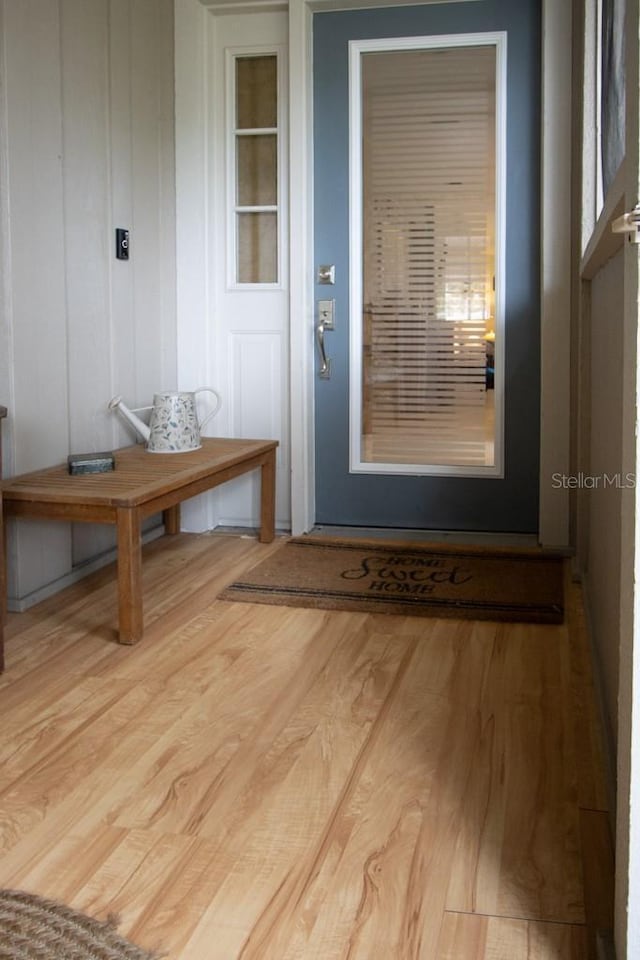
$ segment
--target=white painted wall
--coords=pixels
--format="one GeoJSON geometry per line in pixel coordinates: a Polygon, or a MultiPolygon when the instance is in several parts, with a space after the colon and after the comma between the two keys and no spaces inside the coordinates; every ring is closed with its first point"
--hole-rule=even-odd
{"type": "MultiPolygon", "coordinates": [[[[580,492],[588,503],[588,550],[584,575],[592,632],[606,713],[607,737],[611,746],[615,745],[617,734],[620,623],[621,537],[621,512],[622,490],[613,485],[604,486],[603,480],[597,488],[580,492]]],[[[623,322],[611,322],[612,318],[621,318],[623,310],[624,253],[620,252],[595,275],[591,285],[591,345],[590,438],[590,452],[588,474],[600,478],[622,472],[622,402],[623,322]]]]}
{"type": "MultiPolygon", "coordinates": [[[[618,960],[640,956],[640,590],[640,503],[637,484],[623,490],[621,517],[621,626],[618,701],[618,752],[617,773],[615,935],[618,960]]],[[[638,427],[640,408],[639,344],[640,324],[640,246],[626,241],[624,245],[624,285],[622,389],[622,468],[640,477],[640,446],[638,442],[638,427]]],[[[625,7],[625,60],[626,116],[623,208],[629,212],[637,205],[640,188],[640,13],[637,2],[625,7]]],[[[609,322],[617,320],[616,314],[610,315],[609,322]]]]}
{"type": "MultiPolygon", "coordinates": [[[[118,392],[132,405],[148,403],[154,390],[176,388],[173,24],[173,0],[0,0],[2,47],[0,51],[0,170],[0,277],[2,285],[0,396],[9,409],[5,476],[63,461],[68,453],[111,449],[133,439],[106,409],[107,400],[118,392]],[[131,229],[131,259],[125,263],[114,258],[114,227],[131,229]]],[[[92,526],[21,522],[12,534],[9,569],[11,596],[21,599],[71,571],[74,566],[107,549],[113,541],[112,531],[92,526]]]]}
{"type": "Polygon", "coordinates": [[[592,475],[620,470],[624,482],[620,491],[582,495],[577,512],[578,559],[586,573],[588,609],[609,738],[608,751],[615,781],[615,943],[618,960],[640,957],[640,732],[638,693],[640,682],[640,595],[637,588],[640,570],[640,536],[638,488],[632,479],[640,476],[640,450],[638,446],[639,377],[638,364],[640,247],[611,233],[612,220],[635,207],[640,187],[639,68],[639,4],[627,4],[625,29],[626,125],[625,158],[600,210],[596,176],[598,169],[598,115],[594,81],[597,73],[597,0],[583,0],[584,25],[583,148],[578,163],[582,170],[582,201],[575,220],[583,246],[582,277],[592,282],[582,284],[579,348],[574,374],[578,383],[578,466],[592,475]]]}

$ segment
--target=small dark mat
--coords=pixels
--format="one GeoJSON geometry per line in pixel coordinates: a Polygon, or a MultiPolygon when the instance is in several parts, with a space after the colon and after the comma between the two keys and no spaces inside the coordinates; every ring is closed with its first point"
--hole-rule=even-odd
{"type": "Polygon", "coordinates": [[[155,955],[137,947],[117,934],[113,921],[102,922],[77,912],[57,902],[17,890],[0,890],[0,959],[5,960],[155,960],[155,955]]]}
{"type": "Polygon", "coordinates": [[[326,540],[310,538],[291,538],[277,551],[254,567],[220,594],[220,599],[294,606],[441,617],[549,623],[561,623],[563,619],[563,557],[538,550],[523,551],[432,545],[326,540]]]}

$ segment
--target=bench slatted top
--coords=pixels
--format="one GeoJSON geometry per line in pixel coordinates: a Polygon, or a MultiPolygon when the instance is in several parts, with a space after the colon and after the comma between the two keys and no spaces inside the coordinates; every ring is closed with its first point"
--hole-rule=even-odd
{"type": "Polygon", "coordinates": [[[277,441],[205,438],[200,449],[183,453],[171,454],[149,453],[142,444],[115,450],[115,470],[104,473],[69,475],[66,463],[25,474],[7,480],[1,485],[5,501],[37,502],[41,504],[70,504],[121,507],[134,507],[218,473],[222,474],[255,459],[257,468],[260,464],[260,459],[278,446],[277,441]]]}

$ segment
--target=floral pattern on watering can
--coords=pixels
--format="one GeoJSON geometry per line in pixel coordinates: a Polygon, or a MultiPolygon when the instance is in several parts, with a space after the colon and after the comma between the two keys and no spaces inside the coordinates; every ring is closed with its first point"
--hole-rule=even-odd
{"type": "Polygon", "coordinates": [[[149,425],[150,434],[147,446],[148,452],[163,453],[176,453],[199,449],[201,445],[200,429],[217,411],[217,407],[199,424],[196,409],[196,393],[207,392],[213,393],[219,403],[219,395],[208,387],[194,392],[163,393],[154,395],[153,404],[149,425]]]}

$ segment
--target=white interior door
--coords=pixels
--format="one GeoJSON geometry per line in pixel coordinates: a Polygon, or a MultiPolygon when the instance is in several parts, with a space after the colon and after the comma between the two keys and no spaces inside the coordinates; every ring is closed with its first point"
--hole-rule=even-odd
{"type": "MultiPolygon", "coordinates": [[[[210,385],[222,395],[221,411],[206,428],[207,435],[278,440],[276,506],[276,526],[287,529],[290,524],[289,363],[287,125],[288,121],[287,14],[281,11],[231,14],[186,0],[181,6],[177,37],[177,109],[179,378],[184,389],[210,385]]],[[[256,527],[259,516],[259,475],[239,478],[184,507],[183,522],[187,530],[203,530],[219,526],[256,527]]]]}
{"type": "MultiPolygon", "coordinates": [[[[211,272],[215,289],[212,344],[215,383],[227,400],[223,411],[214,423],[216,436],[278,439],[276,511],[278,527],[289,527],[288,359],[287,134],[287,18],[285,13],[220,16],[216,22],[216,41],[212,87],[216,93],[214,102],[212,187],[214,211],[211,218],[211,272]]],[[[222,488],[217,499],[217,524],[233,526],[253,526],[259,513],[259,480],[248,476],[222,488]]]]}

